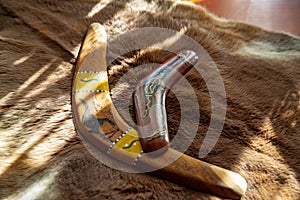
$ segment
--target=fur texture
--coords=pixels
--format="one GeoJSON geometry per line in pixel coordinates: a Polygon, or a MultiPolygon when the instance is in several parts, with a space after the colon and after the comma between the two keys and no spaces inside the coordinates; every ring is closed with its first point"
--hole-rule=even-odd
{"type": "MultiPolygon", "coordinates": [[[[248,181],[248,191],[243,199],[299,199],[300,189],[300,69],[300,39],[287,34],[271,32],[247,24],[220,19],[207,12],[204,8],[187,3],[133,0],[129,1],[86,1],[76,0],[68,1],[48,0],[24,1],[12,0],[0,0],[0,80],[1,84],[0,123],[1,136],[0,143],[0,199],[220,199],[211,195],[192,190],[145,174],[128,174],[111,169],[102,164],[87,151],[74,129],[71,113],[70,96],[73,66],[86,30],[89,24],[96,21],[104,25],[110,39],[119,34],[137,27],[157,26],[177,30],[184,29],[186,34],[201,44],[211,56],[220,71],[225,85],[227,98],[227,112],[225,124],[222,134],[216,146],[204,160],[241,174],[248,181]]],[[[192,70],[187,76],[197,95],[201,111],[201,117],[197,136],[186,153],[197,158],[200,147],[208,127],[211,113],[210,106],[210,98],[205,83],[196,71],[192,70]]],[[[112,64],[109,69],[109,79],[111,86],[130,68],[149,61],[162,62],[168,55],[151,50],[134,54],[133,59],[122,58],[117,62],[112,64]]],[[[169,93],[167,102],[169,128],[171,135],[177,131],[180,113],[179,104],[173,93],[169,93]]],[[[118,95],[118,87],[111,91],[116,99],[118,95]]]]}

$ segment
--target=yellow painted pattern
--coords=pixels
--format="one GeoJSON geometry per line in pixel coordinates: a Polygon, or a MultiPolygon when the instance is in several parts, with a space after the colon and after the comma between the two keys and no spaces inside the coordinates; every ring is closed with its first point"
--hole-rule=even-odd
{"type": "Polygon", "coordinates": [[[92,73],[87,73],[81,72],[83,73],[77,73],[75,77],[75,86],[73,89],[73,91],[80,90],[104,90],[109,91],[108,81],[106,72],[92,73]]]}
{"type": "Polygon", "coordinates": [[[140,144],[137,132],[133,129],[132,129],[124,136],[115,144],[114,148],[119,148],[128,152],[133,153],[137,153],[137,154],[141,152],[142,150],[141,144],[140,144]]]}
{"type": "MultiPolygon", "coordinates": [[[[106,42],[107,38],[105,28],[98,23],[94,23],[89,28],[84,42],[78,58],[74,76],[72,90],[73,94],[72,109],[75,114],[75,122],[80,129],[80,133],[86,137],[88,141],[95,140],[99,141],[99,145],[104,144],[106,149],[108,147],[107,151],[111,156],[128,164],[135,164],[141,156],[142,149],[136,130],[132,129],[125,133],[126,129],[127,131],[129,127],[122,122],[122,126],[117,127],[116,119],[113,118],[113,113],[117,113],[113,105],[109,92],[109,88],[106,65],[106,42]],[[106,121],[105,123],[100,124],[99,131],[100,134],[94,134],[89,131],[91,128],[95,132],[98,130],[96,126],[99,119],[103,118],[106,118],[115,123],[114,125],[106,121]],[[112,137],[110,141],[101,136],[101,133],[109,133],[114,130],[117,130],[116,134],[112,137]],[[85,120],[85,125],[82,119],[84,115],[93,120],[85,120]],[[95,124],[91,124],[89,123],[94,120],[95,124]]],[[[97,143],[95,148],[98,148],[97,143]]]]}

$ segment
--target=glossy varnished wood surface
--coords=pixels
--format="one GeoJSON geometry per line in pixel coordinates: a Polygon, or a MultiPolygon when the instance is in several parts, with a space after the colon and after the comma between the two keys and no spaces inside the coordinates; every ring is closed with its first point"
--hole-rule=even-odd
{"type": "Polygon", "coordinates": [[[153,172],[153,174],[165,179],[202,191],[208,192],[223,197],[239,199],[246,193],[247,185],[245,179],[238,174],[183,154],[169,147],[164,154],[156,157],[143,153],[137,131],[126,123],[118,113],[110,97],[106,64],[106,33],[104,27],[97,23],[93,23],[89,28],[81,49],[74,72],[72,91],[72,110],[75,126],[77,131],[83,138],[97,149],[118,160],[142,172],[153,172]]]}
{"type": "Polygon", "coordinates": [[[180,52],[166,61],[155,70],[146,76],[137,83],[133,96],[136,117],[141,145],[142,145],[144,152],[155,152],[159,155],[167,150],[169,146],[169,141],[167,121],[167,116],[165,106],[166,95],[175,83],[182,77],[197,63],[198,57],[196,53],[188,50],[185,50],[180,52]]]}
{"type": "Polygon", "coordinates": [[[197,4],[204,6],[211,12],[220,17],[241,21],[256,25],[268,30],[290,33],[299,37],[300,35],[300,0],[220,0],[202,0],[197,4]]]}

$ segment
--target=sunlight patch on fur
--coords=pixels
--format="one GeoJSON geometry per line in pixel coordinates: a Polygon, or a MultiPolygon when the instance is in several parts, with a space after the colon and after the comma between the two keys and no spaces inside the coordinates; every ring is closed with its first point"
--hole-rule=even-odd
{"type": "Polygon", "coordinates": [[[30,159],[27,160],[26,164],[31,167],[35,168],[46,164],[52,157],[51,155],[55,154],[61,150],[66,144],[68,140],[75,136],[73,135],[75,134],[71,134],[66,130],[60,127],[69,127],[73,126],[73,124],[71,120],[66,120],[64,119],[69,118],[67,113],[63,114],[59,116],[57,115],[51,119],[48,120],[48,123],[54,124],[60,123],[58,122],[63,121],[63,123],[59,124],[58,130],[60,130],[58,132],[49,134],[49,136],[36,144],[27,154],[27,155],[30,159]],[[41,154],[43,155],[41,158],[41,154]]]}
{"type": "MultiPolygon", "coordinates": [[[[0,175],[4,174],[16,161],[26,154],[28,160],[26,160],[26,164],[33,167],[37,167],[46,163],[51,158],[51,154],[57,152],[65,145],[67,140],[75,136],[64,129],[55,134],[50,134],[53,128],[53,124],[60,124],[56,129],[60,129],[60,127],[67,126],[72,127],[73,125],[71,121],[66,119],[70,117],[68,112],[60,112],[52,116],[47,120],[47,124],[51,124],[52,126],[47,127],[43,127],[47,130],[40,130],[36,132],[26,139],[26,143],[22,144],[20,147],[12,149],[13,153],[12,155],[5,157],[5,159],[1,159],[0,171],[0,175]],[[43,151],[43,156],[41,157],[40,155],[43,151]],[[58,122],[63,121],[63,124],[58,122]]],[[[0,150],[4,150],[4,153],[8,155],[12,153],[6,150],[9,150],[10,143],[2,140],[0,144],[0,150]]],[[[20,124],[18,129],[13,128],[5,133],[8,135],[16,135],[16,131],[20,133],[23,131],[20,124]]]]}
{"type": "MultiPolygon", "coordinates": [[[[0,173],[0,175],[5,173],[7,169],[11,166],[22,156],[23,156],[25,151],[32,147],[36,142],[42,138],[45,133],[39,133],[35,135],[33,135],[26,140],[28,141],[17,149],[14,149],[13,155],[9,156],[10,157],[5,157],[5,159],[1,160],[0,173]]],[[[7,146],[9,146],[9,144],[5,142],[2,141],[2,143],[0,147],[0,149],[8,150],[7,146]]],[[[9,132],[14,132],[14,130],[13,130],[6,132],[9,134],[11,133],[9,132]]],[[[11,152],[4,152],[8,154],[11,152]]]]}
{"type": "Polygon", "coordinates": [[[148,12],[152,10],[153,7],[154,9],[155,4],[154,0],[153,2],[149,2],[141,1],[138,0],[138,1],[129,2],[128,4],[128,8],[130,8],[130,10],[141,12],[142,11],[148,11],[148,12]]]}
{"type": "Polygon", "coordinates": [[[263,122],[263,124],[261,128],[261,130],[265,132],[267,134],[265,135],[267,138],[274,137],[276,135],[271,121],[269,117],[266,117],[263,122]]]}
{"type": "Polygon", "coordinates": [[[286,51],[281,50],[274,46],[270,43],[258,42],[253,42],[248,45],[243,46],[239,51],[239,53],[246,55],[250,55],[248,54],[254,55],[260,57],[264,57],[272,59],[288,59],[290,58],[286,56],[288,55],[295,56],[299,53],[297,52],[289,51],[289,54],[286,53],[286,51]]]}
{"type": "Polygon", "coordinates": [[[32,49],[34,50],[30,52],[29,55],[24,56],[13,62],[13,65],[18,65],[24,62],[34,55],[35,51],[35,49],[32,49]]]}
{"type": "Polygon", "coordinates": [[[159,49],[172,49],[172,46],[178,42],[184,35],[187,29],[186,28],[185,26],[184,28],[180,29],[181,30],[175,33],[177,34],[175,34],[171,37],[169,37],[162,42],[157,43],[152,45],[150,48],[159,49]]]}
{"type": "Polygon", "coordinates": [[[73,53],[74,57],[77,57],[79,53],[81,46],[81,44],[77,44],[79,45],[75,45],[72,49],[71,52],[73,53]]]}
{"type": "Polygon", "coordinates": [[[46,190],[50,190],[49,189],[55,180],[56,175],[58,174],[58,170],[56,168],[49,170],[47,173],[40,178],[35,180],[31,185],[27,186],[26,184],[24,185],[26,188],[18,192],[17,192],[6,199],[30,200],[28,199],[42,199],[42,195],[43,196],[47,193],[46,190]]]}
{"type": "Polygon", "coordinates": [[[86,16],[85,18],[87,19],[92,18],[104,8],[108,5],[107,4],[111,2],[112,1],[102,1],[98,3],[97,3],[86,16]]]}
{"type": "Polygon", "coordinates": [[[258,135],[252,138],[251,141],[251,145],[254,149],[255,150],[259,152],[262,152],[268,155],[275,155],[283,161],[284,159],[278,150],[275,146],[273,146],[271,141],[275,139],[277,136],[271,121],[269,117],[265,117],[260,128],[260,129],[263,134],[264,135],[258,135]]]}
{"type": "Polygon", "coordinates": [[[29,78],[17,89],[16,90],[16,91],[9,93],[1,99],[1,103],[4,103],[14,98],[15,96],[15,94],[22,93],[25,89],[26,91],[27,87],[34,83],[53,63],[56,60],[54,59],[47,64],[41,68],[29,78]]]}
{"type": "Polygon", "coordinates": [[[295,120],[291,122],[291,127],[294,128],[296,127],[297,123],[297,121],[295,120]]]}
{"type": "Polygon", "coordinates": [[[69,71],[63,71],[62,69],[58,68],[54,71],[52,71],[52,73],[48,75],[46,79],[38,85],[36,85],[35,89],[32,90],[27,93],[23,98],[30,98],[42,93],[43,92],[47,91],[49,88],[57,82],[57,80],[61,80],[65,78],[69,75],[69,71]],[[50,83],[52,84],[49,84],[50,83]]]}

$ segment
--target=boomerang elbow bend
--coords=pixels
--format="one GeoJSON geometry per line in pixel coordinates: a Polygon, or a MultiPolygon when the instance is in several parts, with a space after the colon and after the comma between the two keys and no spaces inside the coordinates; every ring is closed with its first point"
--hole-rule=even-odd
{"type": "Polygon", "coordinates": [[[148,153],[152,152],[155,155],[159,155],[167,150],[169,146],[169,139],[167,121],[167,115],[165,105],[165,99],[168,92],[177,81],[184,75],[197,63],[198,57],[194,51],[184,50],[169,59],[152,72],[139,81],[133,94],[134,105],[140,141],[144,152],[148,153]]]}

